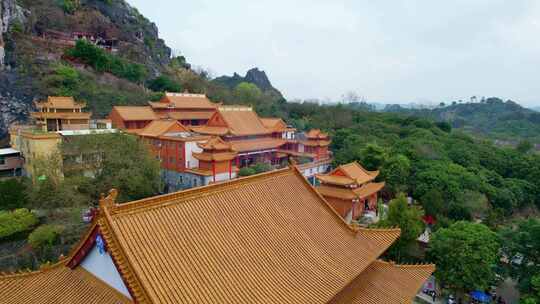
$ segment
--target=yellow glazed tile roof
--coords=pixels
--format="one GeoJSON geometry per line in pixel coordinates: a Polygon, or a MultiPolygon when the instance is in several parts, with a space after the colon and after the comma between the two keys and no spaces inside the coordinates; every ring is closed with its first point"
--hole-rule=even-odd
{"type": "Polygon", "coordinates": [[[130,278],[129,285],[139,303],[326,303],[344,288],[378,257],[399,235],[399,229],[381,230],[354,229],[347,225],[296,169],[289,168],[259,175],[120,205],[113,204],[109,198],[102,200],[103,222],[100,226],[108,245],[124,276],[130,278]]]}
{"type": "Polygon", "coordinates": [[[146,106],[114,106],[113,109],[117,111],[117,112],[124,121],[142,121],[155,120],[159,118],[157,116],[150,107],[146,106]]]}
{"type": "Polygon", "coordinates": [[[274,149],[279,148],[287,142],[285,140],[273,138],[261,138],[259,139],[247,140],[235,141],[231,141],[230,143],[235,151],[240,152],[244,152],[261,150],[274,149]]]}
{"type": "Polygon", "coordinates": [[[46,101],[44,101],[36,102],[35,105],[39,108],[44,107],[60,109],[66,109],[83,108],[87,105],[83,102],[79,102],[75,101],[73,97],[53,96],[49,96],[46,101]]]}
{"type": "Polygon", "coordinates": [[[411,303],[417,292],[423,284],[435,270],[434,265],[398,265],[388,262],[377,260],[371,264],[368,268],[335,298],[329,303],[336,304],[378,304],[385,303],[400,304],[411,303]]]}
{"type": "Polygon", "coordinates": [[[139,133],[138,131],[138,135],[148,137],[156,137],[161,136],[168,132],[172,129],[176,127],[176,129],[181,131],[175,131],[178,132],[189,132],[189,130],[180,123],[178,121],[169,119],[164,120],[155,120],[150,123],[143,129],[139,133]]]}
{"type": "Polygon", "coordinates": [[[117,304],[132,303],[132,301],[103,282],[88,272],[83,267],[78,267],[73,270],[67,267],[63,263],[59,263],[49,268],[34,272],[15,274],[0,276],[0,302],[12,304],[55,304],[59,303],[80,304],[117,304]]]}
{"type": "Polygon", "coordinates": [[[321,174],[316,176],[321,182],[326,183],[338,185],[345,185],[356,184],[361,185],[365,183],[369,182],[373,180],[379,175],[379,171],[369,171],[365,169],[359,164],[356,162],[352,162],[338,167],[331,172],[327,174],[321,174]]]}
{"type": "Polygon", "coordinates": [[[148,102],[152,108],[166,108],[171,107],[183,109],[214,109],[219,105],[212,102],[203,94],[177,93],[171,93],[167,92],[163,98],[158,102],[148,102]]]}

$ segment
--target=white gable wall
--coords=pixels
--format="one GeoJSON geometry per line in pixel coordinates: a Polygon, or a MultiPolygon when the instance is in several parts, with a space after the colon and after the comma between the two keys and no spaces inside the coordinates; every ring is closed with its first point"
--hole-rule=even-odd
{"type": "Polygon", "coordinates": [[[108,252],[103,253],[105,254],[100,254],[98,248],[94,245],[92,249],[84,259],[79,266],[91,273],[95,276],[127,297],[131,299],[131,296],[120,275],[113,261],[108,252]]]}

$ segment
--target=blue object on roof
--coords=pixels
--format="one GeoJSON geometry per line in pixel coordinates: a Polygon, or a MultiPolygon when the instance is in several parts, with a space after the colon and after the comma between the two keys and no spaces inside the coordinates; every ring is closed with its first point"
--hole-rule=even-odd
{"type": "Polygon", "coordinates": [[[483,303],[489,303],[491,299],[490,295],[487,294],[481,291],[477,291],[472,291],[470,294],[470,296],[474,299],[483,303]]]}

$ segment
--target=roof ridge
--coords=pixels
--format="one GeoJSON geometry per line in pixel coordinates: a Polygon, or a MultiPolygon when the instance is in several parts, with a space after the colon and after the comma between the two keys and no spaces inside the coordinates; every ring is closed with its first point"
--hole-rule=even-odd
{"type": "Polygon", "coordinates": [[[146,210],[165,206],[171,203],[177,203],[180,201],[184,202],[193,197],[198,196],[208,195],[211,193],[223,192],[250,183],[268,179],[273,177],[291,173],[291,168],[285,168],[261,173],[245,177],[242,177],[231,180],[211,184],[204,186],[192,188],[172,193],[155,196],[134,201],[122,204],[113,203],[106,206],[106,209],[110,209],[113,215],[124,213],[139,212],[142,210],[146,210]]]}
{"type": "Polygon", "coordinates": [[[437,265],[430,263],[424,263],[404,264],[399,264],[393,261],[387,261],[379,259],[376,260],[372,262],[381,264],[390,265],[397,268],[433,268],[437,265]]]}

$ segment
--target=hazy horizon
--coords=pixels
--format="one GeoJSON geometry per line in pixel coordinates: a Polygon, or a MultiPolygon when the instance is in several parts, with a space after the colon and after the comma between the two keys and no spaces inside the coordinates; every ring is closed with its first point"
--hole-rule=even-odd
{"type": "Polygon", "coordinates": [[[319,0],[290,2],[282,0],[249,2],[242,0],[220,2],[205,0],[180,3],[170,0],[127,0],[159,27],[160,35],[173,50],[180,51],[191,64],[210,70],[213,76],[230,75],[236,72],[243,76],[249,68],[257,67],[266,72],[272,83],[289,99],[306,99],[313,98],[335,100],[348,91],[355,91],[370,102],[385,103],[436,103],[462,99],[467,100],[472,96],[494,96],[515,101],[526,106],[540,106],[540,88],[536,83],[540,44],[536,34],[540,28],[540,2],[529,0],[506,1],[500,0],[458,0],[450,2],[415,1],[413,5],[407,0],[373,2],[336,0],[331,2],[319,0]]]}

